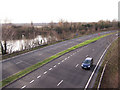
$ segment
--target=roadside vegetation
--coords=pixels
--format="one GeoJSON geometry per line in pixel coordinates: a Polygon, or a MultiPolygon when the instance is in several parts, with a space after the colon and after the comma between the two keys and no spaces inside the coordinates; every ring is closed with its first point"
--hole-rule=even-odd
{"type": "Polygon", "coordinates": [[[70,48],[69,48],[66,50],[60,52],[55,55],[52,56],[40,62],[38,62],[38,63],[31,66],[13,75],[0,82],[1,87],[2,87],[20,78],[23,76],[28,74],[34,70],[38,69],[38,68],[47,63],[59,57],[64,54],[76,49],[83,46],[96,41],[97,40],[98,40],[109,35],[113,34],[114,33],[110,33],[108,34],[107,34],[94,38],[83,42],[70,48]]]}
{"type": "MultiPolygon", "coordinates": [[[[64,39],[66,40],[62,40],[51,43],[47,44],[40,45],[33,48],[26,49],[21,51],[17,51],[9,54],[6,54],[2,55],[2,59],[1,60],[7,59],[15,56],[29,52],[35,50],[48,46],[54,44],[67,40],[71,40],[69,39],[64,39]]],[[[81,36],[75,36],[77,37],[73,37],[76,38],[81,36]]],[[[84,36],[83,34],[82,36],[84,36]]],[[[73,39],[72,37],[71,39],[73,39]]],[[[85,35],[86,35],[86,34],[85,33],[85,35]]]]}
{"type": "Polygon", "coordinates": [[[106,63],[106,68],[102,79],[100,88],[118,88],[119,87],[118,80],[119,82],[118,73],[119,75],[118,71],[119,73],[118,69],[120,62],[119,64],[120,60],[119,62],[120,58],[119,56],[120,50],[119,51],[118,47],[120,44],[120,38],[119,38],[114,42],[113,42],[111,46],[109,48],[104,58],[104,60],[99,70],[98,77],[97,75],[96,81],[94,87],[95,88],[97,88],[101,74],[104,66],[106,63]]]}
{"type": "MultiPolygon", "coordinates": [[[[118,76],[118,66],[119,64],[118,63],[120,59],[118,59],[118,40],[114,42],[110,48],[105,58],[105,61],[109,60],[108,61],[105,72],[103,78],[102,82],[101,83],[101,88],[118,88],[119,84],[118,86],[118,79],[119,81],[118,76]]],[[[120,42],[120,37],[119,40],[120,42]]],[[[120,43],[119,44],[120,46],[120,43]]]]}
{"type": "Polygon", "coordinates": [[[22,54],[35,50],[48,46],[59,42],[63,42],[62,41],[58,41],[50,44],[46,44],[34,47],[34,48],[27,49],[20,51],[15,52],[8,54],[2,55],[2,59],[0,60],[2,60],[16,56],[22,54]]]}
{"type": "MultiPolygon", "coordinates": [[[[3,55],[7,55],[8,54],[7,49],[7,42],[8,40],[12,40],[29,39],[34,39],[37,35],[41,35],[44,39],[44,37],[48,38],[47,40],[47,44],[50,44],[65,40],[73,38],[80,36],[94,33],[99,32],[111,30],[116,30],[118,25],[118,22],[116,20],[110,21],[105,21],[101,20],[98,22],[82,23],[84,22],[69,22],[62,20],[57,23],[51,22],[41,26],[42,27],[35,27],[34,23],[32,21],[30,24],[18,25],[10,23],[7,22],[7,19],[3,25],[2,23],[2,41],[0,41],[1,50],[1,54],[3,55]],[[52,37],[50,38],[47,37],[52,37]]],[[[23,47],[21,51],[25,50],[30,49],[32,48],[28,44],[25,48],[25,49],[23,47]]],[[[37,44],[38,46],[43,45],[45,40],[43,40],[42,42],[41,40],[41,44],[37,43],[32,42],[34,43],[32,44],[37,44]]]]}

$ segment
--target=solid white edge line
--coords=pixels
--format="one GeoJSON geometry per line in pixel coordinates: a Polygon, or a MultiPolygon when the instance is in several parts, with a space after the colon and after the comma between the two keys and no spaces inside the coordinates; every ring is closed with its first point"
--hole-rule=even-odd
{"type": "MultiPolygon", "coordinates": [[[[106,65],[108,62],[108,60],[104,66],[101,76],[99,82],[97,89],[99,90],[101,83],[103,76],[106,66],[106,65]]],[[[114,42],[117,38],[119,37],[115,38],[116,39],[112,41],[114,42]]],[[[111,43],[110,44],[111,46],[111,43]]]]}
{"type": "Polygon", "coordinates": [[[62,80],[56,85],[58,86],[64,81],[62,80]]]}
{"type": "Polygon", "coordinates": [[[98,66],[102,58],[111,44],[109,44],[109,45],[105,50],[100,58],[98,62],[91,75],[88,81],[87,82],[86,86],[85,84],[85,89],[83,90],[86,90],[87,89],[90,82],[98,66]]]}
{"type": "Polygon", "coordinates": [[[21,89],[25,88],[26,86],[25,84],[21,89]]]}
{"type": "Polygon", "coordinates": [[[99,89],[100,87],[103,76],[106,66],[106,64],[105,64],[101,75],[99,83],[97,88],[99,89]]]}

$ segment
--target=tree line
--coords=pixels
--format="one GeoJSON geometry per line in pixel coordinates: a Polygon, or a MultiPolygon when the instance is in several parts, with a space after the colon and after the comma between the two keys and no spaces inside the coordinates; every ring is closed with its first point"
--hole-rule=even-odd
{"type": "Polygon", "coordinates": [[[39,28],[34,26],[34,23],[30,22],[32,23],[28,25],[19,25],[19,26],[15,24],[10,23],[6,23],[2,24],[2,41],[0,41],[1,51],[2,51],[2,55],[7,54],[7,41],[10,40],[28,39],[32,39],[36,37],[37,35],[41,35],[43,37],[50,37],[48,36],[52,37],[48,39],[48,43],[52,43],[54,42],[63,40],[72,38],[86,34],[94,33],[97,32],[111,30],[117,30],[118,28],[118,23],[119,25],[118,21],[115,20],[111,21],[107,20],[105,21],[101,20],[97,22],[69,22],[62,20],[61,19],[58,23],[52,22],[49,23],[43,26],[39,27],[39,28]],[[3,45],[2,43],[3,41],[3,45]]]}

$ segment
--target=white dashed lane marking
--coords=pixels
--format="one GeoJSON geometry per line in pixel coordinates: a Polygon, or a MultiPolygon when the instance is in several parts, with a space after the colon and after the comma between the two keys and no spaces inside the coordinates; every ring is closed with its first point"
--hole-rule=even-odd
{"type": "Polygon", "coordinates": [[[61,61],[64,62],[64,60],[61,61]]]}
{"type": "Polygon", "coordinates": [[[70,57],[71,56],[67,57],[70,58],[70,57]]]}
{"type": "Polygon", "coordinates": [[[62,80],[56,85],[58,86],[64,81],[62,80]]]}
{"type": "Polygon", "coordinates": [[[56,65],[53,66],[56,67],[56,65]]]}
{"type": "Polygon", "coordinates": [[[31,81],[29,82],[32,83],[35,81],[33,80],[31,81]]]}
{"type": "Polygon", "coordinates": [[[42,76],[40,75],[36,78],[40,78],[42,76]]]}
{"type": "Polygon", "coordinates": [[[25,84],[21,89],[25,88],[26,86],[25,84]]]}
{"type": "MultiPolygon", "coordinates": [[[[68,60],[66,59],[70,58],[70,56],[72,56],[77,53],[75,51],[73,54],[69,56],[63,60],[61,62],[64,62],[64,60],[68,60]]],[[[56,85],[58,86],[64,81],[62,80],[56,85]]],[[[25,88],[26,86],[25,84],[21,89],[25,88]]],[[[80,65],[78,64],[74,67],[78,67],[80,65]]],[[[46,71],[42,74],[46,74],[48,72],[46,71]]],[[[36,77],[39,78],[42,76],[40,75],[38,76],[36,77]]],[[[31,81],[29,82],[32,83],[35,81],[33,80],[31,81]]],[[[23,61],[16,63],[17,64],[21,63],[23,61]]],[[[49,70],[52,70],[52,68],[49,68],[49,70]]],[[[56,67],[56,65],[52,66],[55,67],[56,67]]],[[[43,54],[38,54],[41,55],[43,54]]],[[[60,62],[59,63],[57,64],[60,64],[60,62]]],[[[78,50],[77,52],[79,52],[78,50]]]]}
{"type": "Polygon", "coordinates": [[[75,53],[72,54],[75,55],[75,53]]]}
{"type": "Polygon", "coordinates": [[[64,59],[67,60],[67,58],[64,59]]]}
{"type": "Polygon", "coordinates": [[[48,73],[46,72],[48,71],[44,72],[44,74],[48,73]]]}
{"type": "Polygon", "coordinates": [[[80,65],[78,64],[74,67],[78,67],[80,65]]]}
{"type": "Polygon", "coordinates": [[[52,68],[48,69],[51,70],[52,70],[52,68]]]}
{"type": "Polygon", "coordinates": [[[15,64],[19,64],[23,62],[24,61],[20,61],[15,64]]]}

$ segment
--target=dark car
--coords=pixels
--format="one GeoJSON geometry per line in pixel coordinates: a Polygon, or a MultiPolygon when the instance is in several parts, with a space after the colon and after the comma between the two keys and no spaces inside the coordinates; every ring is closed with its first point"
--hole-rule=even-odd
{"type": "Polygon", "coordinates": [[[89,57],[87,57],[82,63],[81,67],[85,69],[90,69],[93,64],[93,58],[89,57]]]}

